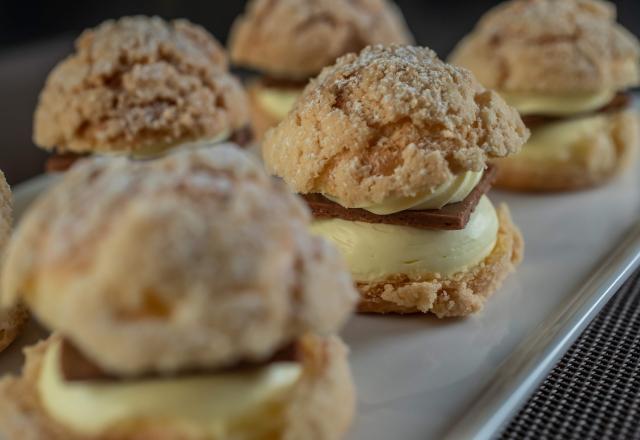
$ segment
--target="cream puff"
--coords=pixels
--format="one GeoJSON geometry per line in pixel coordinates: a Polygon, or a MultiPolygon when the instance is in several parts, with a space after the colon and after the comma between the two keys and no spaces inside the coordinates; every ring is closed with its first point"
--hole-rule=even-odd
{"type": "MultiPolygon", "coordinates": [[[[27,320],[28,315],[24,307],[20,304],[16,304],[6,308],[0,308],[0,351],[4,350],[17,337],[27,320]]],[[[12,197],[10,188],[5,178],[4,174],[0,170],[0,260],[2,257],[6,246],[10,238],[12,223],[12,197]]]]}
{"type": "Polygon", "coordinates": [[[82,33],[75,43],[75,52],[58,64],[49,75],[40,96],[34,118],[34,143],[54,153],[48,165],[51,170],[66,169],[77,157],[94,154],[111,154],[141,157],[157,155],[172,147],[186,143],[222,141],[229,139],[237,143],[248,144],[250,121],[247,96],[238,80],[229,73],[227,57],[223,47],[204,29],[185,20],[165,21],[157,17],[136,16],[107,21],[82,33]]]}
{"type": "Polygon", "coordinates": [[[354,391],[345,348],[335,333],[351,313],[357,295],[339,254],[329,243],[308,233],[309,214],[303,203],[290,195],[283,185],[267,176],[254,158],[234,147],[223,145],[216,148],[178,150],[154,161],[132,161],[125,158],[94,158],[79,162],[27,212],[10,244],[2,274],[2,302],[9,305],[22,298],[40,322],[55,333],[50,338],[27,350],[23,375],[0,380],[0,431],[10,438],[44,438],[53,440],[136,439],[339,439],[346,430],[354,413],[354,391]]]}
{"type": "Polygon", "coordinates": [[[268,128],[276,125],[290,110],[309,79],[316,76],[324,66],[333,64],[338,57],[350,52],[356,52],[370,44],[412,43],[413,39],[401,13],[394,3],[389,0],[369,0],[356,2],[345,0],[253,0],[248,3],[246,12],[237,18],[231,30],[229,48],[233,63],[259,72],[260,76],[250,82],[248,87],[253,125],[257,138],[261,139],[268,128]]]}
{"type": "Polygon", "coordinates": [[[518,109],[525,123],[531,129],[531,137],[519,154],[497,161],[499,167],[498,186],[522,191],[552,191],[575,190],[604,183],[624,169],[638,149],[639,135],[638,116],[631,106],[632,98],[627,89],[640,84],[640,46],[637,39],[615,21],[616,12],[613,4],[599,0],[512,0],[498,6],[482,17],[474,30],[460,42],[450,57],[451,62],[470,69],[484,85],[497,90],[507,102],[518,109]]]}
{"type": "Polygon", "coordinates": [[[366,312],[433,313],[440,317],[465,316],[481,309],[486,300],[521,259],[524,242],[505,205],[495,208],[485,194],[491,184],[492,170],[487,167],[487,160],[517,152],[529,134],[515,109],[508,106],[496,93],[481,86],[469,71],[443,63],[431,49],[408,46],[371,46],[356,54],[346,55],[325,70],[307,86],[292,112],[274,129],[268,132],[263,144],[263,158],[268,171],[284,179],[294,192],[304,194],[315,216],[312,231],[334,242],[345,257],[361,296],[360,310],[366,312]]]}

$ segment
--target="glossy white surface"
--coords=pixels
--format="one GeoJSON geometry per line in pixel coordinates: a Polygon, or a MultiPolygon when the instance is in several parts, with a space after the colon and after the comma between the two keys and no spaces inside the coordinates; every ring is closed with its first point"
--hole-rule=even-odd
{"type": "MultiPolygon", "coordinates": [[[[464,411],[477,399],[482,388],[493,378],[501,374],[501,365],[513,350],[528,336],[540,331],[541,323],[571,297],[610,251],[616,246],[630,226],[640,217],[640,162],[623,176],[605,187],[583,192],[554,195],[526,195],[493,191],[490,196],[495,203],[508,202],[516,222],[522,229],[526,242],[525,261],[489,302],[483,312],[467,319],[441,320],[428,316],[355,316],[345,330],[343,335],[352,348],[351,359],[359,396],[359,413],[349,438],[355,440],[440,438],[453,423],[464,423],[464,411]]],[[[41,333],[33,326],[14,346],[0,356],[0,372],[15,371],[20,362],[19,347],[36,339],[41,333]]],[[[37,186],[42,187],[42,180],[16,188],[15,199],[18,213],[37,186]]]]}
{"type": "Polygon", "coordinates": [[[555,195],[527,195],[494,191],[490,195],[495,203],[505,202],[509,204],[515,221],[522,229],[526,243],[524,262],[491,299],[482,313],[467,319],[441,321],[431,317],[402,317],[358,316],[351,321],[343,335],[352,348],[352,362],[359,394],[359,417],[352,433],[352,439],[412,439],[441,438],[452,424],[464,422],[464,411],[477,399],[482,388],[496,375],[501,374],[500,365],[525,337],[540,330],[538,326],[578,289],[598,264],[621,240],[628,229],[640,216],[640,166],[636,166],[623,176],[605,187],[583,192],[555,195]]]}

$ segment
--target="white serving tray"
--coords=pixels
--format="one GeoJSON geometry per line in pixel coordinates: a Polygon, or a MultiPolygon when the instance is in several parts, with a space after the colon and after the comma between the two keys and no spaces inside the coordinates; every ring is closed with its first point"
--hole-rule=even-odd
{"type": "MultiPolygon", "coordinates": [[[[490,301],[483,312],[467,319],[439,320],[430,316],[355,316],[342,334],[351,348],[351,360],[359,397],[359,413],[349,437],[354,440],[457,439],[493,437],[534,388],[609,297],[640,262],[640,162],[622,177],[602,188],[577,193],[557,195],[520,195],[493,191],[490,195],[494,203],[508,202],[515,221],[522,229],[526,242],[525,261],[490,301]]],[[[20,348],[42,337],[43,331],[34,324],[0,357],[0,373],[17,372],[21,361],[20,348]]],[[[51,177],[43,176],[15,187],[15,212],[18,218],[34,196],[51,183],[51,177]]]]}

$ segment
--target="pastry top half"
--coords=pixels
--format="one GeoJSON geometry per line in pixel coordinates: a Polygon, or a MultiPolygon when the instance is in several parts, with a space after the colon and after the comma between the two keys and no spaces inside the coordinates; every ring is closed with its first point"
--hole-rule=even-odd
{"type": "Polygon", "coordinates": [[[293,110],[278,127],[268,132],[263,145],[263,157],[269,171],[281,177],[298,193],[320,193],[335,198],[346,208],[379,203],[390,197],[411,197],[449,181],[454,174],[470,170],[482,172],[488,158],[499,157],[517,152],[529,135],[516,110],[506,104],[499,95],[482,87],[468,70],[443,63],[429,48],[396,45],[387,47],[377,45],[366,48],[359,55],[350,54],[340,58],[335,65],[328,67],[308,85],[293,110]]]}
{"type": "Polygon", "coordinates": [[[485,86],[509,92],[565,93],[623,89],[640,83],[640,47],[637,39],[616,22],[616,12],[613,4],[599,0],[512,0],[496,7],[483,16],[473,31],[457,46],[450,59],[453,63],[469,68],[485,86]]]}
{"type": "MultiPolygon", "coordinates": [[[[0,307],[0,351],[4,350],[16,337],[19,333],[27,320],[28,316],[24,307],[20,304],[17,304],[12,307],[0,307]]],[[[9,186],[2,171],[0,171],[0,261],[4,256],[5,250],[10,238],[12,226],[12,194],[9,186]]]]}
{"type": "Polygon", "coordinates": [[[228,71],[228,62],[223,47],[204,29],[185,20],[165,21],[157,17],[136,16],[105,22],[93,29],[85,31],[76,41],[75,52],[57,65],[50,74],[42,91],[34,118],[34,142],[43,148],[76,153],[134,153],[160,149],[184,142],[217,138],[247,125],[249,120],[247,98],[240,84],[228,71]]]}
{"type": "Polygon", "coordinates": [[[213,368],[264,360],[306,332],[321,334],[336,332],[352,310],[356,296],[341,258],[330,244],[308,233],[309,211],[279,182],[267,176],[254,159],[229,144],[213,148],[183,149],[155,161],[134,161],[124,158],[98,158],[81,161],[59,183],[36,202],[22,221],[9,246],[2,278],[3,304],[23,299],[43,324],[63,334],[87,356],[107,371],[121,376],[150,372],[168,373],[200,368],[213,368]]]}
{"type": "Polygon", "coordinates": [[[276,77],[305,79],[318,73],[324,67],[333,63],[338,57],[350,52],[356,52],[371,44],[408,44],[414,41],[399,9],[389,0],[251,0],[245,13],[236,20],[230,33],[230,50],[233,63],[255,69],[276,77]]]}
{"type": "Polygon", "coordinates": [[[0,170],[0,254],[3,252],[10,236],[12,225],[12,196],[10,188],[6,180],[4,173],[0,170]]]}

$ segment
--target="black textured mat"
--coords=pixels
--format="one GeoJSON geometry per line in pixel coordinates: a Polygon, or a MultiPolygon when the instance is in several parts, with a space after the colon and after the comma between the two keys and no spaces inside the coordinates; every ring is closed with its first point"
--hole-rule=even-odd
{"type": "Polygon", "coordinates": [[[503,432],[500,439],[578,439],[582,440],[601,439],[640,439],[640,270],[628,280],[556,366],[534,395],[503,432]]]}
{"type": "Polygon", "coordinates": [[[500,439],[578,439],[582,440],[599,439],[640,439],[640,270],[627,281],[584,332],[553,370],[533,396],[503,432],[500,439]]]}

